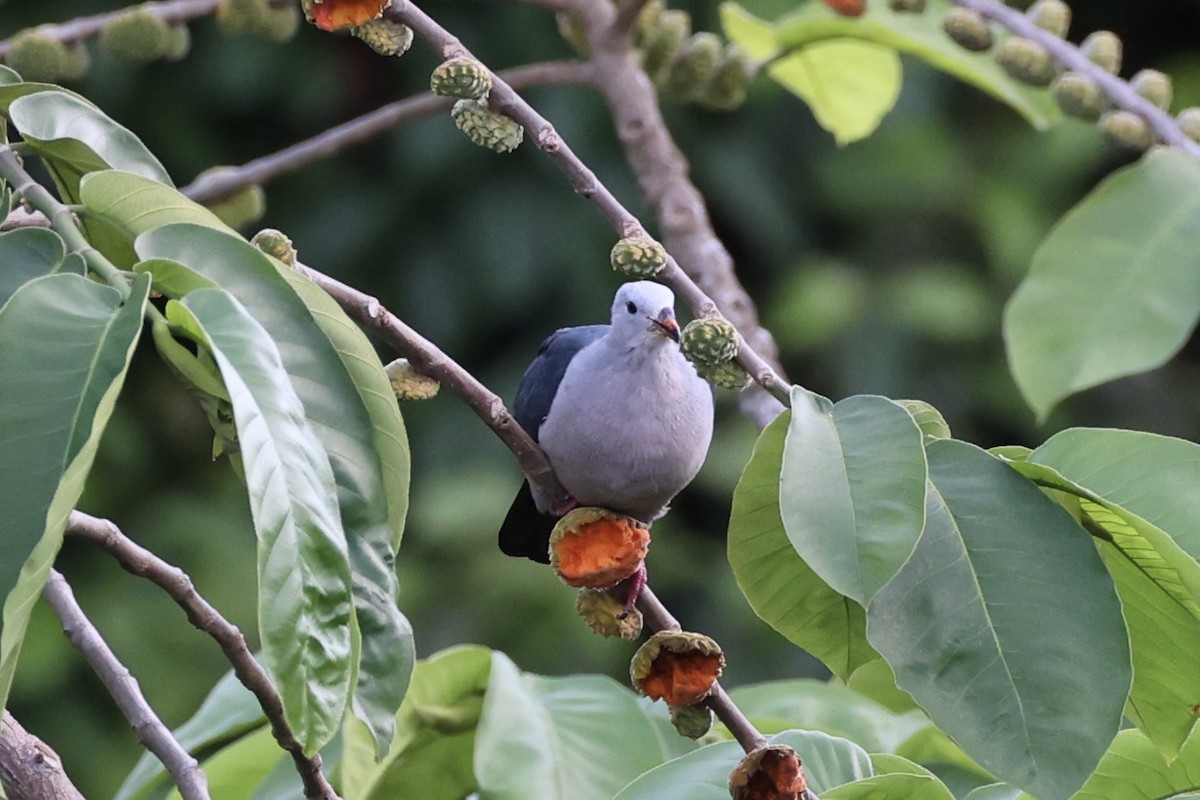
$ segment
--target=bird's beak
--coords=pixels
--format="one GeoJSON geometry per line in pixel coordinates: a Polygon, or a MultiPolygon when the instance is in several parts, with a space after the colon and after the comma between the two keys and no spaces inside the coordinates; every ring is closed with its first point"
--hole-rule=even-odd
{"type": "Polygon", "coordinates": [[[680,330],[672,309],[668,308],[662,310],[659,314],[657,319],[651,317],[651,324],[649,328],[652,332],[656,332],[668,338],[677,343],[680,341],[680,330]]]}

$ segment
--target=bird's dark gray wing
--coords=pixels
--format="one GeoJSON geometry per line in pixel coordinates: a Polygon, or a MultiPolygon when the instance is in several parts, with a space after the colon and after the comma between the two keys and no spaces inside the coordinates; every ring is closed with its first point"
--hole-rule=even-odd
{"type": "MultiPolygon", "coordinates": [[[[580,350],[605,335],[609,325],[594,325],[560,329],[543,341],[534,360],[526,371],[520,383],[513,405],[513,417],[537,441],[540,426],[548,413],[569,363],[580,350]]],[[[548,561],[548,542],[555,520],[538,512],[528,485],[523,484],[513,502],[499,531],[499,547],[505,554],[516,557],[525,557],[544,563],[548,561]]]]}

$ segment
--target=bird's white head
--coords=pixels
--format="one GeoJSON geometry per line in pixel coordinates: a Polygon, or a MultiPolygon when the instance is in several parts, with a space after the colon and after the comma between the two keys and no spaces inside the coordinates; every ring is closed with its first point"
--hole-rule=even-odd
{"type": "Polygon", "coordinates": [[[674,296],[671,290],[665,286],[651,281],[639,281],[623,284],[617,292],[612,306],[611,321],[614,335],[621,341],[632,345],[642,342],[653,344],[664,343],[668,340],[678,343],[680,332],[674,310],[674,296]]]}

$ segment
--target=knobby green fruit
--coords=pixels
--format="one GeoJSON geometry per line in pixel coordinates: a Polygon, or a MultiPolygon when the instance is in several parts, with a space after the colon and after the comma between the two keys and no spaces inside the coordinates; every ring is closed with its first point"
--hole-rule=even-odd
{"type": "Polygon", "coordinates": [[[171,52],[173,44],[171,26],[156,14],[144,8],[135,8],[116,17],[102,28],[99,37],[99,45],[106,52],[120,59],[135,62],[149,62],[163,58],[171,52]]]}
{"type": "Polygon", "coordinates": [[[889,6],[891,10],[900,13],[924,13],[926,6],[925,0],[889,0],[889,6]]]}
{"type": "Polygon", "coordinates": [[[956,6],[949,10],[943,20],[943,29],[952,40],[965,49],[975,52],[981,52],[989,50],[994,45],[994,37],[990,26],[987,20],[975,11],[960,6],[956,6]]]}
{"type": "Polygon", "coordinates": [[[1080,46],[1081,51],[1091,61],[1114,76],[1120,72],[1123,55],[1123,43],[1117,35],[1109,31],[1101,30],[1090,34],[1080,46]]]}
{"type": "Polygon", "coordinates": [[[622,238],[615,244],[610,253],[610,262],[614,270],[635,278],[648,278],[656,275],[665,267],[667,255],[665,249],[659,242],[644,236],[622,238]]]}
{"type": "Polygon", "coordinates": [[[432,73],[430,83],[432,91],[436,94],[443,96],[475,100],[481,100],[487,96],[492,86],[490,74],[484,66],[474,59],[461,57],[448,60],[439,65],[432,73]]]}
{"type": "Polygon", "coordinates": [[[1063,74],[1056,79],[1052,87],[1053,96],[1062,110],[1068,115],[1091,122],[1097,121],[1109,105],[1107,98],[1099,86],[1089,77],[1082,73],[1071,71],[1063,74]]]}
{"type": "Polygon", "coordinates": [[[680,342],[681,348],[685,356],[694,363],[717,365],[731,361],[737,354],[740,344],[736,329],[731,323],[720,317],[708,317],[694,320],[687,325],[681,333],[680,342]]]}
{"type": "Polygon", "coordinates": [[[632,30],[635,47],[639,49],[644,47],[648,37],[659,27],[661,15],[667,7],[662,0],[649,0],[639,13],[632,30]]]}
{"type": "Polygon", "coordinates": [[[687,13],[679,10],[667,9],[662,12],[658,19],[657,28],[647,35],[642,60],[643,69],[654,83],[658,83],[667,68],[684,42],[691,35],[691,19],[687,13]]]}
{"type": "Polygon", "coordinates": [[[36,29],[28,29],[17,34],[12,40],[7,57],[8,66],[17,71],[27,82],[55,82],[66,76],[70,68],[71,55],[66,45],[36,29]]]}
{"type": "Polygon", "coordinates": [[[1040,45],[1024,37],[1012,36],[1005,40],[996,51],[995,58],[998,64],[1013,78],[1029,85],[1041,87],[1048,86],[1057,73],[1057,64],[1048,52],[1040,45]]]}
{"type": "Polygon", "coordinates": [[[490,110],[484,101],[469,99],[460,99],[453,107],[451,113],[456,125],[476,144],[499,153],[506,153],[515,150],[523,140],[523,127],[510,118],[490,110]]]}
{"type": "Polygon", "coordinates": [[[694,740],[699,739],[708,733],[712,725],[713,716],[711,710],[703,705],[691,705],[687,706],[671,706],[670,711],[670,721],[680,735],[694,740]]]}
{"type": "Polygon", "coordinates": [[[605,637],[617,637],[627,640],[635,640],[640,636],[643,625],[642,614],[636,609],[626,612],[624,605],[606,590],[586,587],[579,590],[575,605],[576,611],[584,618],[589,628],[594,632],[605,637]]]}
{"type": "Polygon", "coordinates": [[[167,51],[163,57],[170,62],[179,61],[186,57],[190,51],[191,45],[191,35],[188,26],[180,24],[171,28],[167,51]]]}
{"type": "Polygon", "coordinates": [[[1131,111],[1123,110],[1114,110],[1106,113],[1102,116],[1099,124],[1101,128],[1113,142],[1123,147],[1140,151],[1144,151],[1150,148],[1155,142],[1155,136],[1146,120],[1131,111]]]}
{"type": "Polygon", "coordinates": [[[662,87],[664,94],[679,101],[689,101],[697,98],[714,76],[722,54],[723,46],[719,36],[709,32],[701,32],[695,34],[683,43],[669,65],[662,87]]]}
{"type": "Polygon", "coordinates": [[[1070,25],[1072,13],[1070,7],[1062,0],[1038,0],[1026,11],[1027,15],[1034,24],[1060,38],[1064,38],[1067,34],[1070,25]]]}
{"type": "Polygon", "coordinates": [[[732,360],[716,364],[709,364],[698,361],[692,361],[698,375],[715,386],[736,391],[743,391],[751,385],[752,379],[749,373],[736,361],[732,360]]]}
{"type": "Polygon", "coordinates": [[[348,28],[351,34],[362,41],[378,54],[386,56],[401,56],[409,49],[413,41],[413,31],[407,26],[382,17],[348,28]]]}
{"type": "Polygon", "coordinates": [[[261,230],[252,237],[251,244],[264,253],[275,258],[288,266],[295,266],[298,254],[291,239],[279,230],[270,228],[261,230]]]}
{"type": "Polygon", "coordinates": [[[1177,117],[1177,122],[1184,134],[1195,141],[1200,142],[1200,107],[1190,107],[1182,110],[1177,117]]]}
{"type": "Polygon", "coordinates": [[[401,358],[393,361],[385,366],[385,373],[388,378],[392,389],[397,399],[409,401],[430,399],[436,396],[440,388],[439,382],[435,379],[417,371],[407,359],[401,358]]]}
{"type": "Polygon", "coordinates": [[[1163,72],[1152,69],[1144,69],[1137,72],[1129,82],[1135,92],[1153,104],[1161,110],[1166,110],[1170,107],[1173,96],[1173,88],[1171,78],[1163,72]]]}
{"type": "Polygon", "coordinates": [[[749,85],[753,78],[755,71],[754,63],[743,49],[735,44],[727,44],[714,74],[697,99],[698,103],[713,110],[728,111],[740,107],[745,101],[749,85]]]}
{"type": "Polygon", "coordinates": [[[300,11],[293,5],[274,7],[264,0],[223,0],[216,10],[216,17],[219,27],[225,32],[232,35],[248,35],[259,36],[273,41],[284,42],[294,37],[300,26],[300,11]]]}

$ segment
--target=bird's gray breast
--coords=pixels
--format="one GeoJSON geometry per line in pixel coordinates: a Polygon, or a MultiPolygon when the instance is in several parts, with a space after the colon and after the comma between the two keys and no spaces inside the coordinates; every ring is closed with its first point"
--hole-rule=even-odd
{"type": "Polygon", "coordinates": [[[581,505],[597,505],[649,520],[659,515],[666,504],[697,474],[704,460],[712,434],[713,411],[711,390],[677,349],[662,347],[647,351],[615,353],[602,341],[586,347],[570,363],[539,433],[539,439],[561,483],[581,505]]]}

